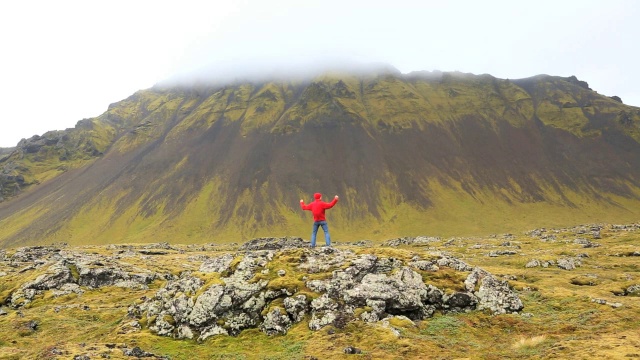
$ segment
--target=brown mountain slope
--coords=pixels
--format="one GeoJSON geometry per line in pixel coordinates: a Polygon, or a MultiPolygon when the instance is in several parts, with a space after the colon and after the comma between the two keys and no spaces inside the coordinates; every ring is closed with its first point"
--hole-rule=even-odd
{"type": "Polygon", "coordinates": [[[226,86],[158,87],[140,92],[117,104],[86,126],[68,130],[67,137],[86,146],[76,153],[70,139],[27,149],[25,143],[0,164],[32,182],[28,192],[0,204],[0,242],[3,246],[52,241],[84,242],[165,241],[178,242],[233,241],[261,235],[307,235],[311,217],[298,209],[298,200],[316,192],[341,195],[341,202],[329,214],[334,237],[345,240],[365,237],[374,239],[421,234],[460,234],[587,221],[637,220],[640,205],[640,110],[595,93],[577,79],[543,76],[513,81],[456,73],[418,73],[406,75],[388,73],[363,76],[330,74],[307,81],[230,84],[226,86]]]}

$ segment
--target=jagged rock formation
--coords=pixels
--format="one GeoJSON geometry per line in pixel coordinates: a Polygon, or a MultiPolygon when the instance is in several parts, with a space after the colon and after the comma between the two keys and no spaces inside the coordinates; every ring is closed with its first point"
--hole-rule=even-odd
{"type": "Polygon", "coordinates": [[[343,327],[349,321],[377,322],[391,316],[401,316],[413,320],[425,319],[437,312],[461,312],[486,309],[495,314],[519,312],[523,307],[522,302],[504,281],[499,280],[486,271],[472,267],[459,260],[440,255],[429,261],[416,257],[407,262],[395,258],[370,255],[356,255],[353,251],[330,248],[314,249],[299,249],[299,239],[275,239],[257,239],[242,246],[244,253],[236,254],[241,260],[234,266],[230,266],[234,257],[227,255],[207,260],[199,269],[220,273],[220,283],[206,286],[200,278],[185,272],[179,279],[171,280],[152,297],[130,307],[128,317],[145,322],[151,330],[159,335],[181,338],[196,338],[201,341],[213,335],[235,335],[244,329],[258,327],[267,334],[286,333],[290,326],[308,317],[310,330],[318,330],[328,325],[343,327]],[[424,281],[421,271],[439,272],[438,265],[458,271],[470,272],[463,284],[465,291],[443,290],[424,281]],[[278,278],[288,273],[273,266],[277,258],[288,257],[288,263],[295,263],[294,271],[301,273],[305,282],[294,285],[278,282],[278,278]],[[312,279],[312,275],[331,271],[331,277],[324,279],[312,279]],[[246,248],[263,247],[259,244],[278,249],[245,251],[246,248]],[[274,272],[279,274],[269,282],[268,275],[274,272]]]}
{"type": "Polygon", "coordinates": [[[81,294],[87,289],[93,289],[108,286],[115,286],[127,288],[147,288],[147,285],[157,278],[164,278],[165,275],[150,272],[146,270],[129,267],[126,271],[116,259],[98,255],[65,251],[63,247],[38,247],[21,247],[11,256],[4,259],[10,267],[21,268],[20,272],[41,268],[46,268],[45,272],[32,281],[27,282],[11,293],[9,300],[10,305],[14,307],[20,307],[29,303],[37,296],[42,295],[44,291],[51,290],[54,296],[58,297],[72,293],[81,294]]]}

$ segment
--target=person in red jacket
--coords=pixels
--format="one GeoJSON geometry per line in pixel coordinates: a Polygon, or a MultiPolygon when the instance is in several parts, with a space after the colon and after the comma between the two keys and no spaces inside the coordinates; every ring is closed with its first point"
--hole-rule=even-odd
{"type": "Polygon", "coordinates": [[[309,210],[312,212],[314,220],[312,231],[311,240],[311,246],[313,249],[316,245],[316,238],[317,232],[319,227],[322,227],[325,235],[326,246],[330,246],[331,244],[329,232],[328,227],[325,216],[325,210],[333,207],[338,201],[339,198],[337,194],[333,200],[329,203],[322,201],[322,195],[319,193],[315,193],[314,196],[315,201],[309,204],[310,205],[305,205],[304,200],[300,199],[300,203],[302,210],[309,210]]]}

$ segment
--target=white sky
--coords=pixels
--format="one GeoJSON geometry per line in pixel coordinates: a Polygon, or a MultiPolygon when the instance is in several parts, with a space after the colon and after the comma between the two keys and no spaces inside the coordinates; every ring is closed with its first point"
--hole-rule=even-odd
{"type": "Polygon", "coordinates": [[[444,1],[255,0],[95,1],[25,1],[0,2],[0,146],[13,147],[21,138],[74,126],[79,119],[101,115],[108,106],[171,76],[203,67],[227,69],[241,63],[239,71],[256,64],[278,64],[290,67],[329,58],[363,62],[382,62],[390,64],[404,73],[421,70],[460,71],[512,79],[544,74],[563,76],[575,75],[601,94],[620,96],[626,104],[640,106],[640,2],[632,0],[444,1]]]}

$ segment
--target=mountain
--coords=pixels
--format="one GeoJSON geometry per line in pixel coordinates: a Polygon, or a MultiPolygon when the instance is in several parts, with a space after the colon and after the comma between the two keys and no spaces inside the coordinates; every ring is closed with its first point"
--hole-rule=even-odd
{"type": "Polygon", "coordinates": [[[1,157],[0,246],[53,242],[94,243],[167,241],[172,242],[228,242],[260,236],[294,235],[308,237],[312,217],[299,209],[298,200],[319,191],[329,198],[340,194],[341,202],[327,213],[333,237],[338,240],[371,239],[421,235],[459,235],[588,222],[622,222],[637,220],[640,212],[640,109],[624,105],[619,98],[600,95],[579,79],[544,75],[515,80],[498,79],[489,75],[436,72],[401,73],[390,70],[364,73],[330,72],[308,79],[245,81],[154,86],[110,106],[100,117],[82,120],[72,129],[51,132],[21,141],[10,155],[1,157]]]}

